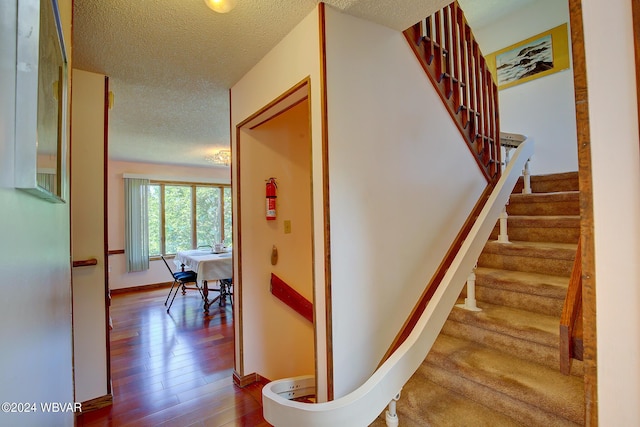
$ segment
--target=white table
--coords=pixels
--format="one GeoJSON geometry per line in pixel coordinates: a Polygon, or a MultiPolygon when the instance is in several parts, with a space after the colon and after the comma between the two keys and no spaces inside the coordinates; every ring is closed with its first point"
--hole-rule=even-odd
{"type": "Polygon", "coordinates": [[[230,284],[233,273],[232,251],[220,253],[213,253],[209,250],[188,250],[186,251],[180,251],[175,255],[174,263],[182,269],[190,269],[196,272],[198,281],[202,283],[202,291],[204,302],[204,311],[207,312],[211,304],[219,299],[219,305],[226,305],[226,298],[231,296],[230,284]],[[219,281],[219,289],[208,289],[208,281],[219,281]],[[209,290],[219,291],[219,295],[209,302],[208,296],[209,290]]]}

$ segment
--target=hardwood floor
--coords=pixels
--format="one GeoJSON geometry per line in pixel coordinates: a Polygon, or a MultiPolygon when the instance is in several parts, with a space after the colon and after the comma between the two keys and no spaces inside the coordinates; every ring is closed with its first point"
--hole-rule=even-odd
{"type": "Polygon", "coordinates": [[[241,389],[233,384],[233,316],[231,306],[219,307],[217,303],[213,304],[207,317],[203,314],[201,300],[197,291],[188,290],[186,295],[178,294],[168,315],[164,302],[169,288],[112,295],[111,367],[113,406],[78,415],[76,425],[80,427],[109,426],[198,426],[270,426],[262,417],[261,390],[264,384],[254,384],[241,389]]]}

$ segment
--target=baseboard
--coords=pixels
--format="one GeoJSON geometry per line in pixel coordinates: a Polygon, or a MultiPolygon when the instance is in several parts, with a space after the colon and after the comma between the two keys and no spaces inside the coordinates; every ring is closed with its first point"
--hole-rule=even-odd
{"type": "Polygon", "coordinates": [[[243,388],[256,382],[259,380],[259,375],[255,373],[243,376],[239,375],[234,369],[233,376],[233,383],[239,387],[243,388]]]}
{"type": "Polygon", "coordinates": [[[110,289],[110,294],[112,295],[126,293],[144,291],[152,290],[153,289],[167,287],[171,286],[171,282],[161,282],[163,283],[158,283],[131,287],[115,289],[110,289]]]}
{"type": "Polygon", "coordinates": [[[103,396],[86,401],[81,403],[82,407],[82,413],[84,413],[92,411],[109,406],[113,404],[113,394],[108,394],[103,396]]]}

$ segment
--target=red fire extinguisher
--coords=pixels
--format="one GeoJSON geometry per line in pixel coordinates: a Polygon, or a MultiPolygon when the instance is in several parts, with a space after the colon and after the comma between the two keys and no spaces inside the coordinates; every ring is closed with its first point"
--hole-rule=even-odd
{"type": "Polygon", "coordinates": [[[276,193],[277,185],[275,179],[272,177],[267,180],[266,185],[266,220],[276,220],[276,200],[277,196],[276,193]]]}

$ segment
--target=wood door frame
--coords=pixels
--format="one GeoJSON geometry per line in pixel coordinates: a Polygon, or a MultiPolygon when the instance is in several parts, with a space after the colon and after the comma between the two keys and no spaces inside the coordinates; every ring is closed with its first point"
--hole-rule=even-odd
{"type": "MultiPolygon", "coordinates": [[[[582,0],[569,0],[575,98],[580,202],[581,229],[580,234],[582,245],[582,279],[583,287],[582,294],[583,308],[584,354],[585,426],[598,426],[597,367],[596,301],[595,260],[593,204],[590,136],[588,95],[582,10],[582,0]]],[[[638,0],[632,0],[635,4],[638,0]]]]}

